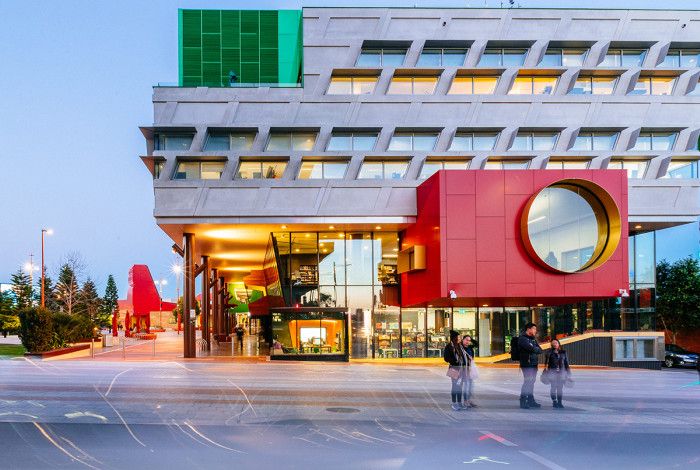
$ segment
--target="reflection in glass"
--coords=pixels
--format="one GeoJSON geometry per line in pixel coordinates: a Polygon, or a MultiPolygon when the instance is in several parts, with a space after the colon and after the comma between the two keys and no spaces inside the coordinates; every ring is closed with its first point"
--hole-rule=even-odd
{"type": "Polygon", "coordinates": [[[427,308],[427,357],[442,357],[443,351],[449,340],[450,308],[427,308]]]}
{"type": "Polygon", "coordinates": [[[373,327],[374,327],[373,346],[375,357],[384,358],[398,358],[400,353],[400,309],[397,307],[385,307],[381,308],[376,308],[374,312],[373,327]]]}
{"type": "Polygon", "coordinates": [[[288,163],[284,161],[241,161],[238,170],[236,177],[239,179],[277,179],[281,178],[288,163]]]}
{"type": "Polygon", "coordinates": [[[602,213],[601,208],[592,205],[600,206],[596,199],[583,188],[562,185],[545,188],[537,195],[530,208],[528,215],[527,226],[530,243],[540,259],[553,268],[565,272],[575,272],[586,266],[593,256],[599,240],[596,211],[602,213]]]}
{"type": "Polygon", "coordinates": [[[425,309],[420,308],[414,309],[407,309],[403,308],[401,312],[402,348],[402,353],[403,357],[425,357],[425,348],[426,344],[425,329],[425,309]]]}
{"type": "Polygon", "coordinates": [[[666,175],[663,176],[663,178],[680,178],[693,179],[698,178],[698,160],[690,161],[674,161],[672,160],[669,165],[666,175]]]}

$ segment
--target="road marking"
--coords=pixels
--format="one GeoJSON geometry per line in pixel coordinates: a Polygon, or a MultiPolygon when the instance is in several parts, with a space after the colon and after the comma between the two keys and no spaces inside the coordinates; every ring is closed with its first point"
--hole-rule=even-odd
{"type": "Polygon", "coordinates": [[[117,415],[127,430],[134,440],[142,446],[147,447],[143,442],[138,439],[122,416],[117,410],[102,393],[98,390],[96,386],[94,386],[95,391],[96,391],[117,415]]]}
{"type": "Polygon", "coordinates": [[[475,464],[483,462],[493,463],[500,464],[508,465],[511,463],[494,460],[493,460],[485,456],[480,456],[475,458],[474,458],[470,461],[465,461],[462,463],[467,464],[475,464]]]}
{"type": "Polygon", "coordinates": [[[8,412],[0,413],[0,417],[3,416],[13,416],[11,415],[20,416],[25,416],[34,419],[40,419],[36,416],[24,413],[16,412],[12,411],[14,412],[8,412]]]}
{"type": "Polygon", "coordinates": [[[100,420],[104,422],[106,422],[109,420],[105,417],[88,411],[86,412],[76,412],[68,413],[64,414],[64,416],[70,419],[72,419],[82,417],[92,417],[100,420]]]}
{"type": "Polygon", "coordinates": [[[478,431],[483,435],[478,440],[492,439],[506,446],[512,447],[516,447],[518,445],[502,437],[492,433],[488,431],[478,431]]]}
{"type": "Polygon", "coordinates": [[[210,439],[201,433],[192,425],[189,422],[185,421],[184,424],[195,433],[200,437],[204,439],[214,445],[221,448],[234,452],[241,453],[245,453],[245,452],[235,449],[233,449],[218,443],[210,439]]]}
{"type": "Polygon", "coordinates": [[[565,467],[560,466],[541,456],[533,452],[529,451],[519,451],[519,452],[535,461],[552,470],[566,470],[565,467]]]}

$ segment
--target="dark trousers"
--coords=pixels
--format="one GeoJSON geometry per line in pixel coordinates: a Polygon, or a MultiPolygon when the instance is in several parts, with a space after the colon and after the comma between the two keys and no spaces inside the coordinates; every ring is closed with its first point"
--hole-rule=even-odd
{"type": "Polygon", "coordinates": [[[523,384],[521,388],[521,397],[529,397],[533,396],[534,392],[534,385],[536,380],[537,372],[537,366],[530,367],[521,367],[521,371],[523,375],[523,384]]]}
{"type": "Polygon", "coordinates": [[[552,374],[553,376],[550,382],[550,396],[553,401],[561,402],[563,397],[563,390],[566,379],[565,377],[556,377],[555,378],[556,374],[552,374]]]}
{"type": "Polygon", "coordinates": [[[462,391],[461,386],[462,388],[462,379],[451,379],[452,384],[451,391],[451,395],[452,403],[461,403],[462,391]]]}

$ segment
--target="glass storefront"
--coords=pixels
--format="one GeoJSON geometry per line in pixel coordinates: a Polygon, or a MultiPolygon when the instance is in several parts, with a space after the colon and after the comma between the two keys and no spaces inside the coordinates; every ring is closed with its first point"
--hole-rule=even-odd
{"type": "Polygon", "coordinates": [[[538,336],[541,341],[581,334],[587,331],[631,331],[655,329],[655,254],[656,234],[652,232],[631,236],[629,240],[630,276],[630,296],[583,302],[568,305],[527,307],[446,307],[400,308],[399,278],[397,272],[397,254],[399,250],[399,235],[395,232],[281,232],[272,234],[280,274],[279,285],[287,305],[315,309],[347,309],[347,351],[337,349],[336,330],[321,322],[312,327],[301,324],[316,318],[297,318],[298,328],[288,322],[283,326],[273,324],[273,333],[278,335],[284,354],[333,354],[347,353],[354,358],[409,358],[440,357],[449,337],[450,328],[478,340],[477,355],[481,357],[509,353],[510,339],[521,332],[525,324],[531,321],[538,325],[538,336]],[[312,330],[300,328],[316,328],[316,335],[311,335],[312,330]]]}
{"type": "Polygon", "coordinates": [[[271,312],[272,336],[271,359],[318,360],[327,360],[348,361],[348,331],[347,314],[344,309],[276,309],[271,312]]]}

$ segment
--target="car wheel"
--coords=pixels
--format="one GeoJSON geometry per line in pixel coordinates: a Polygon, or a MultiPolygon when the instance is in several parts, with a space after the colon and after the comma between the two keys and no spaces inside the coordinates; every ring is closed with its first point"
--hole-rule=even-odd
{"type": "Polygon", "coordinates": [[[672,368],[674,365],[673,359],[669,358],[666,358],[664,362],[665,366],[668,368],[672,368]]]}

